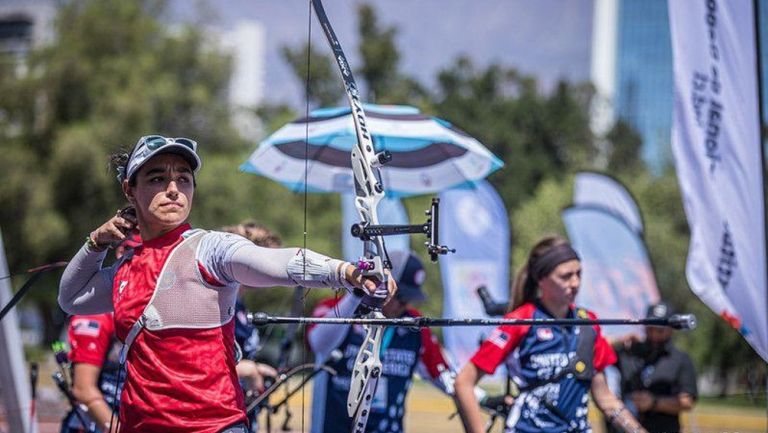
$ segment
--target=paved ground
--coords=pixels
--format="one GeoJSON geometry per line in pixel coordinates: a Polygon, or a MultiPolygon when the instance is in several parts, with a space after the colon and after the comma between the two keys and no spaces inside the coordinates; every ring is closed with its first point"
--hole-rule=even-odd
{"type": "MultiPolygon", "coordinates": [[[[406,422],[406,431],[413,433],[453,433],[462,431],[458,418],[448,419],[454,410],[452,402],[429,385],[417,382],[409,396],[407,403],[406,422]]],[[[738,409],[714,406],[703,406],[697,408],[683,419],[685,432],[710,433],[755,433],[768,431],[768,422],[765,408],[749,409],[738,409]]],[[[58,399],[57,390],[42,387],[39,393],[41,399],[37,409],[40,426],[40,433],[57,433],[59,429],[59,421],[66,408],[64,402],[58,399]]],[[[291,431],[296,432],[308,431],[311,408],[311,390],[304,394],[305,405],[302,411],[302,393],[297,393],[290,401],[289,405],[293,415],[290,421],[291,431]],[[302,413],[304,420],[302,425],[302,413]]],[[[280,432],[285,413],[282,411],[272,418],[272,432],[280,432]]],[[[590,417],[593,421],[595,433],[603,433],[597,412],[592,410],[590,417]]],[[[0,432],[9,433],[4,421],[4,413],[0,410],[0,432]]],[[[266,420],[262,414],[261,425],[262,431],[266,431],[266,420]]],[[[493,432],[501,432],[501,424],[497,422],[493,432]]]]}

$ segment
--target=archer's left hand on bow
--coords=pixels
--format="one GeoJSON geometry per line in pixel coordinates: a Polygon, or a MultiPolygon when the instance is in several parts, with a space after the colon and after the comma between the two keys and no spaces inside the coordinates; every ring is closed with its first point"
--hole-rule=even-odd
{"type": "Polygon", "coordinates": [[[376,278],[362,275],[361,271],[353,265],[346,267],[346,280],[352,285],[363,290],[369,296],[380,299],[384,298],[385,300],[382,305],[387,303],[397,293],[397,284],[394,278],[392,278],[391,273],[388,269],[383,270],[386,276],[386,287],[376,278]]]}

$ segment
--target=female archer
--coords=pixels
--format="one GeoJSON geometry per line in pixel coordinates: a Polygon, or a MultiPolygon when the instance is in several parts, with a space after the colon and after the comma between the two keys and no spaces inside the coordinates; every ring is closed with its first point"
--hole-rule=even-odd
{"type": "MultiPolygon", "coordinates": [[[[477,433],[485,431],[479,405],[472,389],[484,375],[492,373],[504,361],[513,373],[520,391],[507,417],[505,432],[585,433],[592,432],[587,417],[588,392],[591,392],[596,404],[620,431],[638,433],[645,431],[608,388],[603,369],[616,361],[616,355],[601,333],[599,326],[555,326],[543,324],[520,326],[504,325],[496,328],[458,375],[455,385],[456,399],[466,432],[477,433]]],[[[594,314],[576,306],[574,302],[580,286],[581,264],[578,255],[564,239],[556,237],[542,239],[531,251],[527,262],[516,278],[513,290],[513,310],[504,318],[515,319],[595,319],[594,314]]]]}
{"type": "Polygon", "coordinates": [[[188,223],[196,185],[196,174],[201,166],[196,142],[190,139],[148,135],[140,138],[129,155],[118,158],[118,178],[125,196],[135,210],[135,216],[118,213],[88,235],[85,243],[70,261],[62,277],[58,300],[63,310],[71,314],[91,314],[114,311],[116,336],[126,344],[119,360],[125,372],[119,420],[121,433],[156,432],[247,433],[247,423],[242,394],[237,377],[233,319],[238,287],[296,286],[359,289],[379,298],[392,296],[397,286],[390,278],[388,287],[378,288],[379,282],[363,276],[353,265],[305,249],[293,248],[270,249],[260,247],[238,235],[194,229],[188,223]],[[108,245],[124,240],[126,231],[139,228],[144,243],[110,267],[102,267],[108,245]]]}

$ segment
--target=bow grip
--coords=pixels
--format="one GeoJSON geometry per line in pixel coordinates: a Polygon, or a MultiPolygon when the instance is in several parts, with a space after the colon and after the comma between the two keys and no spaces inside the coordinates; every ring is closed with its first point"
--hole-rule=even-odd
{"type": "Polygon", "coordinates": [[[380,311],[388,297],[388,276],[384,271],[383,263],[381,257],[377,256],[370,259],[361,258],[358,262],[356,266],[363,276],[367,278],[376,280],[378,283],[376,291],[372,294],[364,289],[359,289],[358,294],[361,294],[363,298],[361,304],[368,312],[373,311],[380,311]]]}

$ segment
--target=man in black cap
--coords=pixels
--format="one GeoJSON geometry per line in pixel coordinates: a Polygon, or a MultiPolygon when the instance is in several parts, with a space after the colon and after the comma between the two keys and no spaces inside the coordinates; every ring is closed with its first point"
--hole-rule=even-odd
{"type": "MultiPolygon", "coordinates": [[[[404,424],[405,397],[410,387],[415,372],[448,394],[453,393],[453,376],[437,340],[428,328],[414,329],[403,327],[385,327],[381,352],[382,372],[372,404],[365,432],[403,432],[404,424]]],[[[351,431],[352,421],[347,415],[346,403],[350,385],[350,378],[357,353],[364,340],[364,329],[358,325],[325,325],[309,327],[307,340],[319,363],[326,363],[337,371],[337,376],[331,376],[324,372],[320,373],[313,386],[312,433],[330,433],[351,431]],[[337,350],[343,355],[334,359],[331,353],[337,350]]],[[[416,317],[422,315],[412,307],[413,303],[426,300],[426,296],[421,288],[426,276],[422,263],[417,256],[410,252],[392,251],[389,256],[393,265],[392,274],[398,284],[398,292],[383,308],[382,312],[387,318],[416,317]]],[[[354,294],[348,294],[341,298],[332,298],[322,301],[313,312],[313,317],[352,317],[361,300],[354,294]]]]}
{"type": "MultiPolygon", "coordinates": [[[[617,349],[618,360],[617,365],[621,373],[621,391],[628,408],[635,408],[635,414],[642,425],[651,433],[661,432],[674,433],[681,431],[679,416],[681,412],[692,410],[697,396],[696,373],[689,356],[675,347],[672,341],[674,330],[668,327],[645,326],[646,337],[644,341],[636,341],[617,349]]],[[[649,306],[646,317],[666,319],[673,314],[671,307],[664,302],[649,306]]]]}

